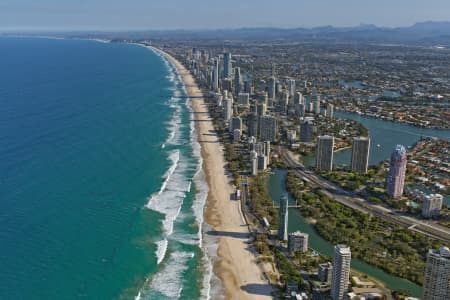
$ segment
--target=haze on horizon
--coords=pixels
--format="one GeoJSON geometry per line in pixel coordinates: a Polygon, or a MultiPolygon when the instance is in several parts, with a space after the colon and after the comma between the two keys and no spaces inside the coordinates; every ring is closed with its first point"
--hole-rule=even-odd
{"type": "Polygon", "coordinates": [[[311,27],[332,25],[337,27],[356,26],[362,24],[373,24],[378,26],[395,27],[409,26],[417,22],[430,21],[450,21],[450,0],[341,0],[228,0],[220,1],[202,0],[134,0],[128,1],[114,0],[0,0],[0,30],[49,30],[53,31],[76,30],[153,30],[176,29],[206,29],[256,27],[311,27]]]}

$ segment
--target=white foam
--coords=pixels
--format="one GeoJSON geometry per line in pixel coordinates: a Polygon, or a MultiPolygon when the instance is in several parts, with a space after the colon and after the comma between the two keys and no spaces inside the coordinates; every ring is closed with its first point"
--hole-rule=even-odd
{"type": "Polygon", "coordinates": [[[161,271],[156,274],[151,280],[150,287],[151,290],[156,291],[163,295],[167,297],[174,298],[179,298],[181,294],[182,290],[183,273],[188,269],[187,264],[188,260],[194,257],[194,253],[190,252],[182,252],[176,251],[171,254],[169,259],[167,263],[161,271]]]}
{"type": "Polygon", "coordinates": [[[163,260],[167,251],[168,241],[169,240],[166,239],[156,242],[157,248],[156,252],[157,258],[157,264],[160,264],[163,260]]]}

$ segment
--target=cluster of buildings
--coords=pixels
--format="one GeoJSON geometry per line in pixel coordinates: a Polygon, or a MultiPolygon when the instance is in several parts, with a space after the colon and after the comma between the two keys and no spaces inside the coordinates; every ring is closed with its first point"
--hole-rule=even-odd
{"type": "MultiPolygon", "coordinates": [[[[190,68],[201,85],[212,91],[210,95],[215,101],[215,113],[220,116],[234,143],[248,142],[250,174],[257,175],[260,170],[265,170],[271,159],[271,145],[279,140],[279,120],[284,116],[296,116],[300,122],[299,135],[299,143],[313,143],[315,136],[314,116],[319,115],[332,119],[334,115],[334,105],[328,102],[323,110],[321,104],[321,97],[315,88],[308,97],[297,90],[308,87],[306,82],[299,87],[294,79],[288,77],[281,80],[276,78],[273,71],[267,82],[261,79],[259,91],[255,93],[252,85],[252,81],[240,68],[229,51],[212,57],[206,52],[192,50],[190,68]]],[[[351,293],[349,293],[350,279],[351,251],[349,246],[339,244],[334,247],[333,262],[318,265],[318,280],[329,285],[329,293],[332,299],[364,299],[364,293],[375,292],[369,284],[356,279],[351,293]]],[[[427,257],[427,266],[425,274],[424,299],[450,299],[450,250],[444,247],[438,250],[430,250],[427,257]]],[[[279,224],[277,234],[278,240],[287,241],[288,253],[307,252],[309,235],[300,231],[288,233],[288,197],[282,197],[279,204],[278,219],[279,224]]],[[[389,170],[386,180],[386,191],[393,198],[401,197],[403,193],[407,160],[405,147],[397,145],[391,156],[389,170]]],[[[370,149],[370,138],[357,136],[352,139],[351,172],[367,174],[370,149]]],[[[317,139],[317,148],[316,167],[321,170],[332,170],[335,144],[335,138],[331,135],[319,135],[317,139]]],[[[423,213],[426,218],[436,216],[442,205],[442,197],[431,195],[424,199],[423,213]]],[[[295,139],[296,132],[288,133],[288,138],[295,139]]]]}

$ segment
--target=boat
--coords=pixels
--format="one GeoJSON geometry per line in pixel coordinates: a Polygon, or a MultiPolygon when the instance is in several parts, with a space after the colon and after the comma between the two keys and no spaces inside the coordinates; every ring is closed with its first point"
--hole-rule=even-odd
{"type": "Polygon", "coordinates": [[[375,146],[379,148],[380,146],[380,144],[378,144],[375,146]]]}

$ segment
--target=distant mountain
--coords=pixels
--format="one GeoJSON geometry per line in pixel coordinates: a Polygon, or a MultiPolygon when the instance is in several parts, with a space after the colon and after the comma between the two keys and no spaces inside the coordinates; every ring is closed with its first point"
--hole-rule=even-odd
{"type": "Polygon", "coordinates": [[[364,24],[354,27],[339,27],[327,26],[311,28],[288,28],[290,29],[268,27],[262,28],[219,29],[211,30],[173,30],[163,31],[159,30],[120,32],[79,32],[65,33],[64,36],[79,37],[93,37],[119,39],[129,38],[138,39],[158,39],[167,40],[172,39],[191,40],[195,39],[214,40],[249,40],[291,42],[302,41],[327,41],[346,42],[359,41],[364,42],[397,43],[428,45],[445,45],[450,46],[450,22],[430,22],[420,22],[408,27],[399,27],[395,28],[381,27],[370,24],[364,24]]]}

